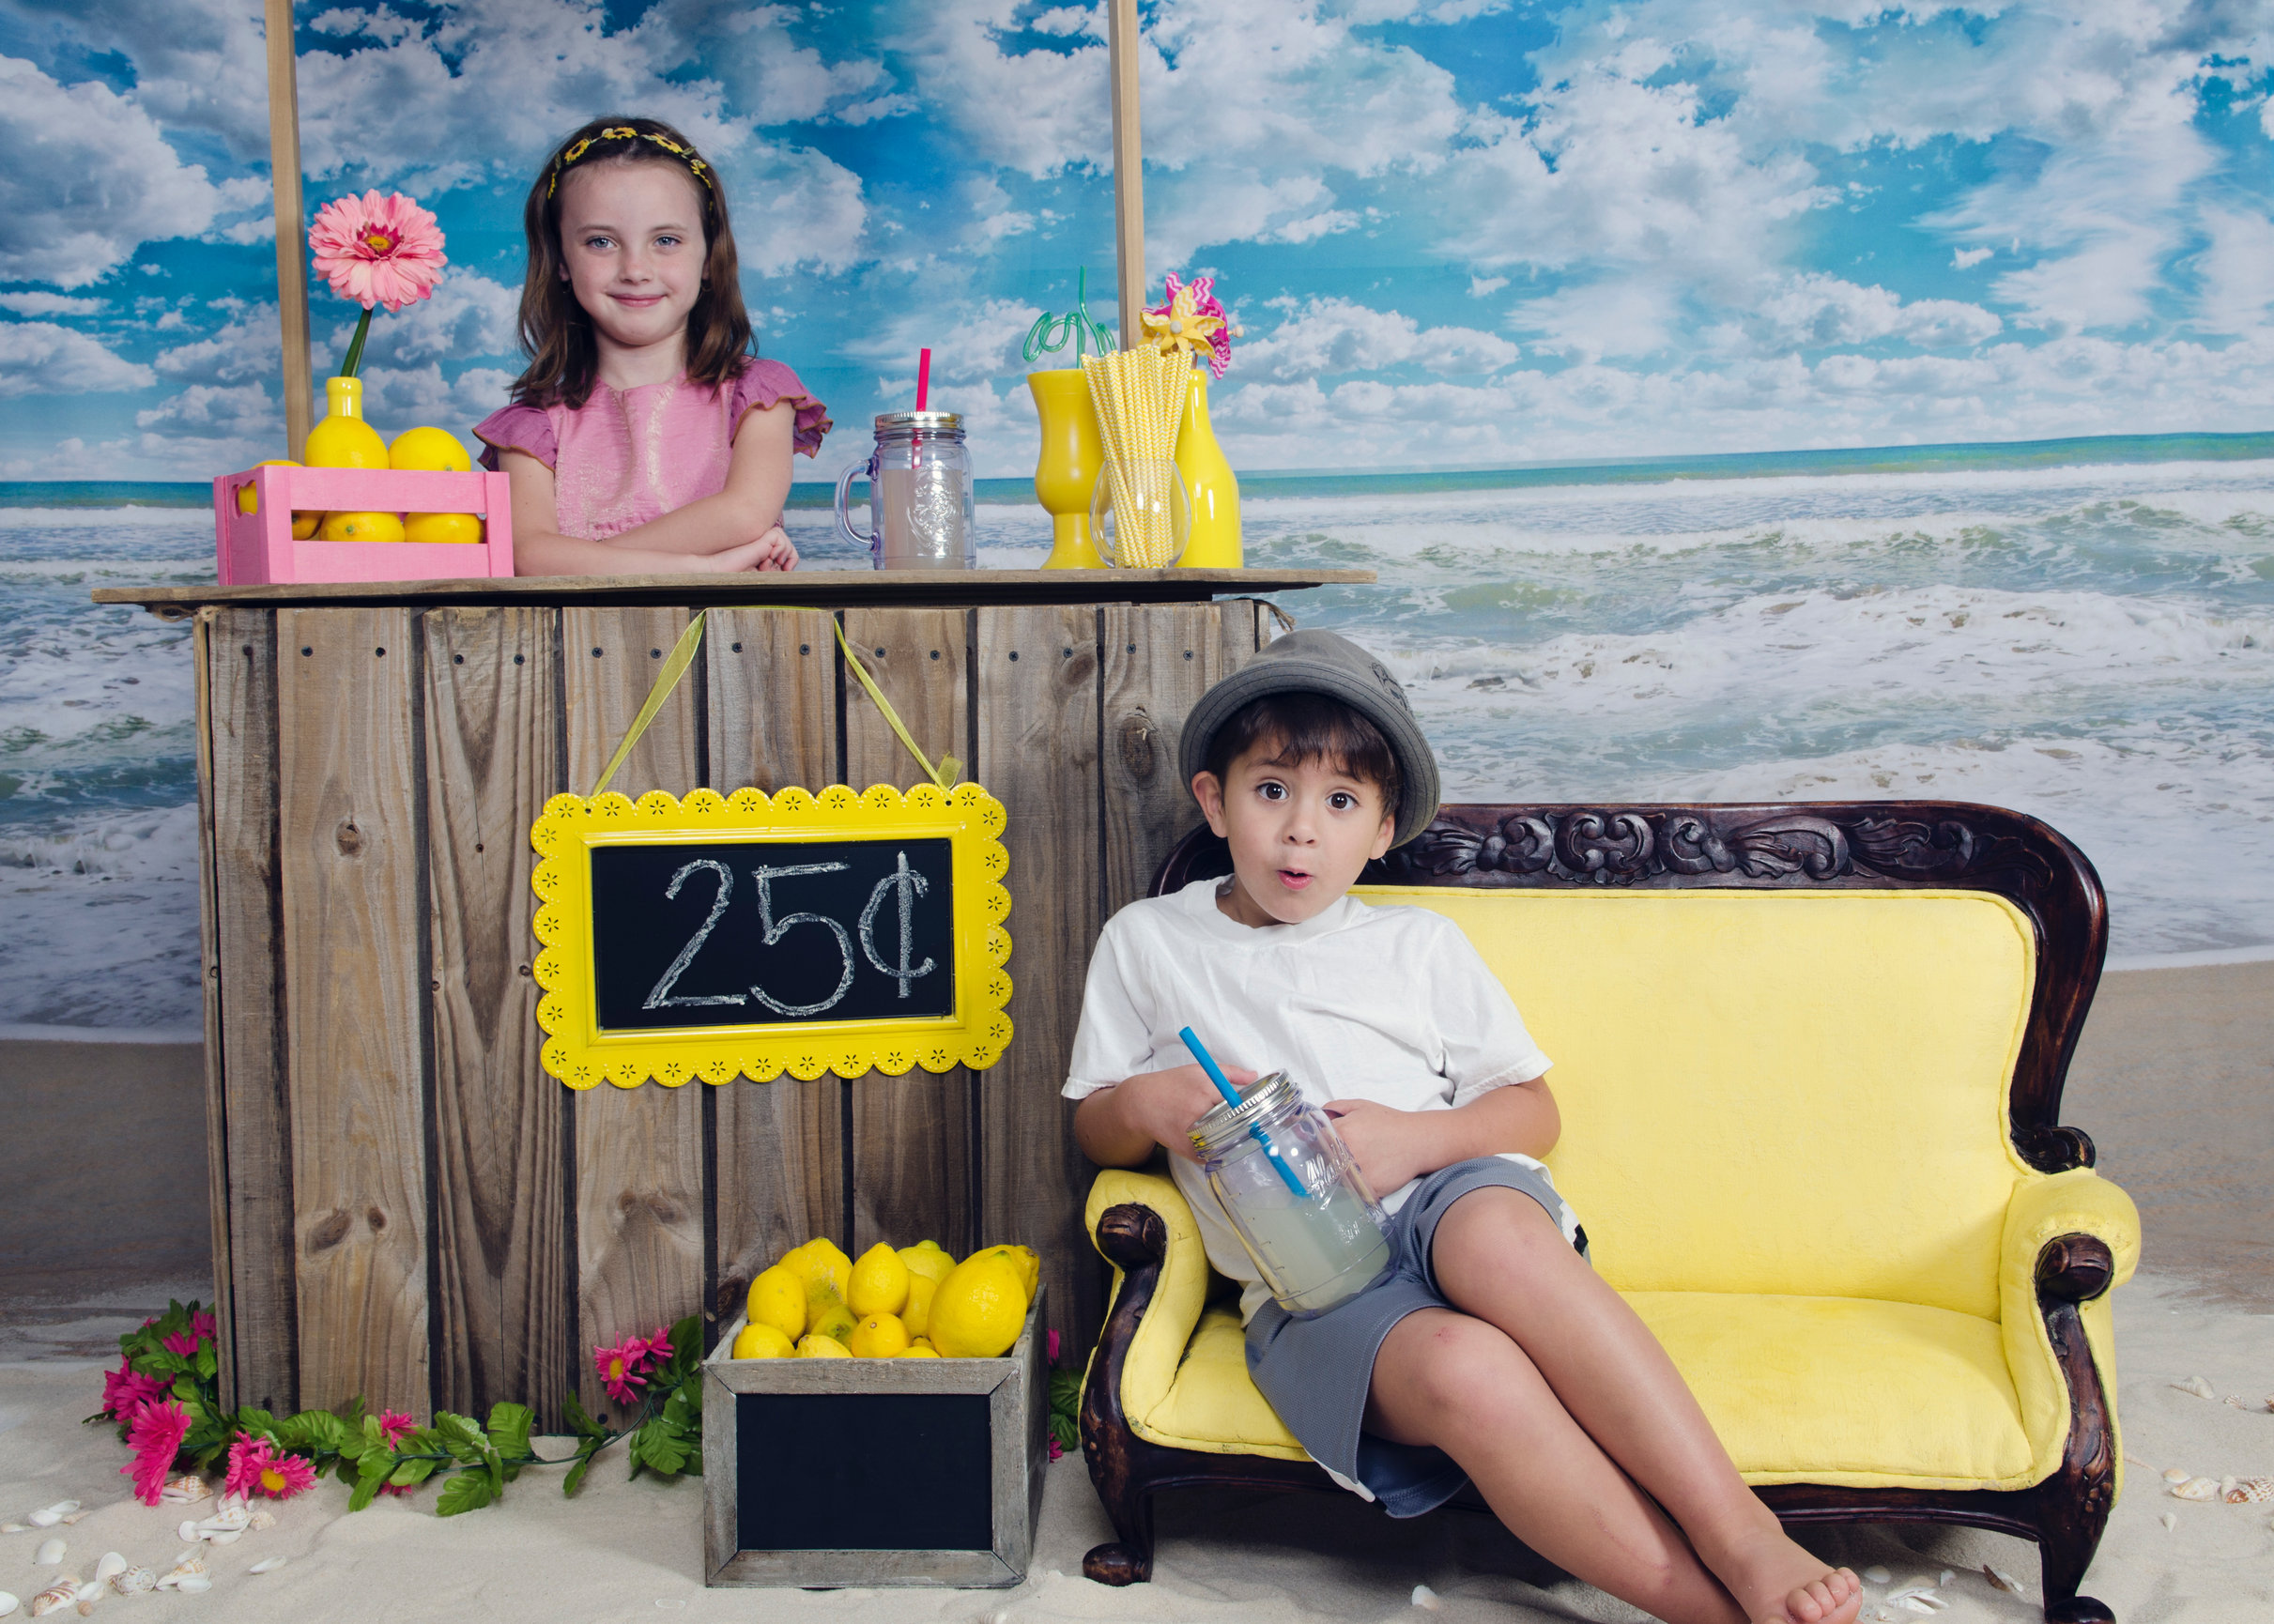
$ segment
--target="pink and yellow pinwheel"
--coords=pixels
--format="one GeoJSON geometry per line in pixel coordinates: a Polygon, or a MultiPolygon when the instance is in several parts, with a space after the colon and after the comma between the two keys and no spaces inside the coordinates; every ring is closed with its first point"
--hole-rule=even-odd
{"type": "Polygon", "coordinates": [[[359,198],[351,195],[334,200],[320,209],[307,236],[317,272],[327,279],[333,292],[363,308],[339,376],[356,376],[374,308],[381,305],[391,314],[431,295],[448,262],[442,252],[445,240],[433,213],[399,192],[384,196],[372,190],[359,198]]]}
{"type": "Polygon", "coordinates": [[[1203,275],[1183,285],[1174,271],[1165,276],[1165,300],[1161,306],[1143,312],[1141,319],[1146,341],[1165,354],[1179,353],[1193,357],[1205,352],[1212,378],[1221,379],[1230,363],[1230,339],[1243,330],[1231,325],[1226,312],[1213,294],[1213,278],[1203,275]]]}

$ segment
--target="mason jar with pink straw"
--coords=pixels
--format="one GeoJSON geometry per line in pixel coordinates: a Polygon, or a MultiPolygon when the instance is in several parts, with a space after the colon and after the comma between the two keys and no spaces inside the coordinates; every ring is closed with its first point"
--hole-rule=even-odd
{"type": "Polygon", "coordinates": [[[875,446],[867,460],[846,467],[837,483],[835,509],[840,534],[869,550],[875,569],[883,570],[976,568],[975,488],[960,414],[927,409],[931,352],[928,347],[920,353],[915,410],[882,413],[874,419],[875,446]],[[870,529],[856,529],[848,513],[850,486],[858,478],[869,484],[870,529]]]}

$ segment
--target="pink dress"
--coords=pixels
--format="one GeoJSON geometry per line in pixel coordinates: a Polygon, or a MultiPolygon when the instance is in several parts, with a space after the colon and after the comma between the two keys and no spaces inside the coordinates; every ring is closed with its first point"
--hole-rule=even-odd
{"type": "Polygon", "coordinates": [[[753,358],[736,380],[715,389],[682,378],[622,391],[598,383],[582,407],[508,406],[484,420],[473,432],[485,445],[482,466],[496,471],[500,451],[521,451],[554,471],[558,531],[566,536],[603,541],[725,488],[733,438],[746,414],[789,400],[796,411],[792,449],[815,456],[831,423],[823,405],[809,394],[792,371],[778,361],[753,358]]]}

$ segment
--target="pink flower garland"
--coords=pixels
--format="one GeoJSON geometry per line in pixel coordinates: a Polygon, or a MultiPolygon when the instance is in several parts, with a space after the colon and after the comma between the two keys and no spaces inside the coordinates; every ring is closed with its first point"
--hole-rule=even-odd
{"type": "Polygon", "coordinates": [[[224,1494],[248,1496],[259,1494],[274,1498],[287,1498],[313,1486],[316,1478],[313,1463],[300,1456],[278,1451],[267,1437],[241,1432],[230,1447],[224,1494]]]}
{"type": "Polygon", "coordinates": [[[137,1498],[146,1505],[156,1506],[183,1440],[192,1426],[189,1414],[179,1402],[170,1398],[145,1402],[133,1414],[127,1440],[136,1458],[119,1471],[132,1478],[137,1498]]]}

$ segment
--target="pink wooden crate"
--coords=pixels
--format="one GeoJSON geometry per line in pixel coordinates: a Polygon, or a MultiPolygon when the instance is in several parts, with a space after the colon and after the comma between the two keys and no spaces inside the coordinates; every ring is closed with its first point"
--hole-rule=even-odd
{"type": "Polygon", "coordinates": [[[509,482],[504,473],[408,471],[265,466],[214,479],[218,574],[222,585],[312,582],[460,579],[514,575],[509,482]],[[294,540],[290,520],[294,510],[332,512],[469,513],[484,517],[485,536],[481,544],[381,544],[294,540]],[[254,493],[254,513],[240,513],[238,492],[249,485],[254,493]]]}

